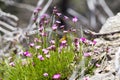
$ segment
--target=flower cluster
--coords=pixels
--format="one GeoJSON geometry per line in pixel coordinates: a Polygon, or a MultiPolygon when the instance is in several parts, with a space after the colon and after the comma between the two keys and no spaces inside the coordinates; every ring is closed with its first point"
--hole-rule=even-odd
{"type": "MultiPolygon", "coordinates": [[[[24,71],[23,74],[25,71],[23,70],[25,70],[31,74],[32,70],[34,74],[29,77],[34,76],[38,77],[39,78],[36,78],[36,80],[40,79],[39,77],[42,77],[41,79],[43,79],[48,80],[46,79],[58,80],[62,80],[67,77],[70,72],[73,72],[69,70],[71,70],[71,65],[70,67],[71,62],[77,62],[77,60],[82,60],[83,57],[86,59],[84,60],[88,62],[86,64],[85,62],[85,67],[88,67],[89,62],[92,55],[92,52],[86,50],[84,51],[82,47],[87,46],[93,46],[97,43],[96,42],[95,40],[91,41],[82,36],[81,38],[75,37],[71,38],[71,34],[73,36],[77,30],[73,28],[71,28],[67,30],[63,29],[67,26],[65,25],[61,25],[62,21],[58,21],[60,20],[58,19],[54,21],[50,21],[50,16],[46,14],[44,14],[39,17],[41,21],[37,22],[36,21],[37,17],[38,19],[38,15],[37,15],[41,9],[42,8],[36,8],[34,11],[34,22],[37,23],[38,31],[37,37],[34,38],[29,44],[29,49],[18,54],[22,55],[22,58],[25,58],[25,61],[21,60],[22,66],[21,71],[15,71],[16,73],[18,72],[21,74],[20,72],[24,71]],[[60,35],[62,34],[62,38],[60,38],[58,29],[60,29],[61,30],[60,35]],[[48,26],[51,29],[49,30],[48,31],[48,26]],[[29,65],[27,66],[25,65],[29,63],[29,65]],[[29,69],[26,69],[27,68],[29,69]]],[[[64,15],[58,11],[56,7],[54,7],[53,11],[53,15],[58,18],[61,17],[65,20],[70,20],[70,18],[64,15]]],[[[73,24],[74,23],[78,22],[78,18],[77,17],[73,17],[71,20],[73,24]]],[[[14,68],[16,64],[13,62],[11,62],[8,64],[14,68]]],[[[89,80],[89,77],[86,77],[82,80],[89,80]]],[[[96,67],[98,67],[101,65],[97,64],[96,63],[96,67]]],[[[75,67],[77,65],[73,63],[75,67]]],[[[22,80],[21,78],[20,80],[22,80]]]]}

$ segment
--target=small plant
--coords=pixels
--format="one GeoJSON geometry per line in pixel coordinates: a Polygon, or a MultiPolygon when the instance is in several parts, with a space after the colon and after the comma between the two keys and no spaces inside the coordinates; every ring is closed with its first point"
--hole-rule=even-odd
{"type": "MultiPolygon", "coordinates": [[[[64,80],[69,78],[72,73],[72,72],[76,66],[77,66],[80,61],[84,60],[84,64],[80,66],[80,71],[82,71],[82,67],[87,68],[87,69],[85,72],[85,74],[91,74],[93,69],[93,66],[91,66],[91,61],[90,63],[93,53],[94,49],[95,41],[90,41],[85,38],[79,38],[75,37],[75,35],[76,29],[72,28],[71,28],[68,30],[64,30],[64,25],[60,26],[60,24],[61,22],[57,20],[53,20],[61,16],[62,14],[58,12],[58,11],[55,7],[53,11],[53,15],[51,18],[47,15],[46,14],[41,16],[41,20],[38,24],[35,20],[37,19],[34,19],[35,23],[37,24],[39,33],[36,36],[32,42],[30,42],[29,47],[29,49],[24,51],[24,52],[19,53],[19,57],[13,57],[15,58],[11,61],[6,61],[6,69],[4,75],[2,75],[2,78],[5,80],[64,80]],[[59,38],[59,34],[57,33],[58,27],[60,28],[63,35],[63,37],[61,38],[59,38]],[[86,48],[87,46],[91,46],[92,48],[93,49],[89,51],[84,49],[86,48]],[[48,32],[49,31],[51,32],[48,32]]],[[[75,24],[78,20],[76,17],[71,20],[75,24]]],[[[68,16],[64,16],[64,20],[68,20],[68,16]]],[[[37,15],[37,13],[34,14],[37,15]]]]}

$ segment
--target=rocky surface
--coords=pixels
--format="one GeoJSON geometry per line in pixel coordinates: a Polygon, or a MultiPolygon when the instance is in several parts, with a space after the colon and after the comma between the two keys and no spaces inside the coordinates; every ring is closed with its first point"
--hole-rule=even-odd
{"type": "MultiPolygon", "coordinates": [[[[94,73],[95,73],[95,75],[90,77],[90,80],[120,80],[120,76],[119,71],[120,66],[119,61],[120,63],[119,57],[120,59],[119,55],[120,57],[120,49],[119,51],[120,47],[119,49],[120,45],[120,33],[116,33],[113,35],[109,35],[102,37],[94,39],[97,41],[96,48],[102,50],[106,47],[109,49],[108,52],[105,53],[103,52],[100,53],[99,56],[103,55],[105,57],[103,58],[107,58],[103,61],[102,62],[104,63],[101,63],[100,67],[96,69],[94,73]]],[[[102,27],[99,33],[109,33],[117,31],[120,31],[120,14],[119,12],[116,16],[112,17],[110,17],[102,27]]]]}
{"type": "Polygon", "coordinates": [[[108,20],[106,22],[102,27],[99,33],[108,33],[118,31],[120,30],[120,13],[116,14],[118,15],[108,18],[108,20]]]}

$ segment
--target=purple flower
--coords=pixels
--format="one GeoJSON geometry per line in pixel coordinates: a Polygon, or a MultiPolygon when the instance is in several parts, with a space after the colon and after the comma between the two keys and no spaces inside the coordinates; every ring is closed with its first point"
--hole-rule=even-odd
{"type": "Polygon", "coordinates": [[[38,55],[38,57],[42,62],[44,59],[44,57],[42,55],[38,55]]]}
{"type": "Polygon", "coordinates": [[[53,79],[60,79],[61,75],[59,74],[55,74],[54,76],[53,74],[53,79]]]}
{"type": "Polygon", "coordinates": [[[44,21],[45,24],[47,24],[51,21],[47,19],[47,20],[44,21]]]}
{"type": "Polygon", "coordinates": [[[9,65],[13,67],[15,66],[15,63],[14,62],[10,62],[9,65]]]}
{"type": "Polygon", "coordinates": [[[75,23],[79,20],[77,19],[79,18],[75,17],[71,20],[75,23]]]}
{"type": "Polygon", "coordinates": [[[42,8],[38,7],[34,10],[34,14],[38,13],[41,9],[42,8]]]}
{"type": "Polygon", "coordinates": [[[54,45],[52,45],[48,47],[47,50],[55,50],[56,48],[56,46],[54,45]]]}
{"type": "Polygon", "coordinates": [[[47,49],[42,49],[42,50],[44,54],[48,54],[49,52],[49,50],[47,49]]]}
{"type": "Polygon", "coordinates": [[[88,57],[92,55],[90,52],[89,52],[83,54],[85,55],[83,56],[88,57]]]}
{"type": "Polygon", "coordinates": [[[40,26],[39,29],[40,32],[42,32],[44,28],[43,26],[40,26]]]}
{"type": "Polygon", "coordinates": [[[67,41],[66,40],[62,40],[64,41],[61,41],[61,46],[66,46],[67,41]]]}
{"type": "Polygon", "coordinates": [[[31,54],[27,51],[22,54],[27,57],[31,57],[31,54]]]}
{"type": "Polygon", "coordinates": [[[43,76],[46,77],[48,76],[48,73],[44,73],[43,76]]]}
{"type": "Polygon", "coordinates": [[[79,39],[81,40],[80,41],[84,43],[85,43],[87,39],[83,37],[79,39]]]}
{"type": "Polygon", "coordinates": [[[61,40],[59,51],[60,53],[62,49],[67,46],[67,42],[68,41],[64,40],[62,42],[61,40]]]}
{"type": "Polygon", "coordinates": [[[52,27],[53,30],[55,31],[58,27],[55,23],[52,27]]]}
{"type": "Polygon", "coordinates": [[[76,38],[74,40],[75,47],[78,48],[79,46],[79,40],[80,39],[76,38]]]}
{"type": "Polygon", "coordinates": [[[41,58],[42,56],[43,55],[38,55],[38,58],[41,58]]]}

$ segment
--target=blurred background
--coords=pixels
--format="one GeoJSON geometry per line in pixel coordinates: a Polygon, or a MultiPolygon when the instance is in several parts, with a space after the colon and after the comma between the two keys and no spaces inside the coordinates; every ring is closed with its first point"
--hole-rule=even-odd
{"type": "MultiPolygon", "coordinates": [[[[40,17],[44,14],[46,13],[50,15],[51,16],[54,6],[56,6],[60,13],[67,16],[72,20],[73,17],[77,17],[78,18],[78,22],[74,25],[77,30],[77,33],[80,38],[81,34],[81,29],[84,30],[90,30],[98,33],[102,26],[108,18],[115,15],[119,12],[120,12],[120,0],[0,0],[0,43],[0,53],[10,53],[10,48],[12,48],[11,50],[18,51],[18,53],[21,49],[21,46],[18,44],[22,44],[25,48],[28,44],[28,42],[26,39],[29,37],[25,35],[27,34],[32,35],[36,33],[36,31],[38,31],[34,26],[33,24],[34,12],[37,7],[42,8],[41,12],[39,14],[38,19],[37,17],[39,23],[40,20],[40,17]]],[[[71,26],[73,27],[69,21],[65,21],[60,18],[59,20],[63,23],[60,25],[64,25],[68,28],[65,29],[69,29],[71,26]]]]}
{"type": "MultiPolygon", "coordinates": [[[[77,16],[80,21],[81,25],[96,32],[98,32],[103,24],[104,24],[107,18],[114,15],[120,11],[120,10],[119,6],[120,7],[119,3],[120,5],[120,0],[52,0],[52,4],[49,7],[47,11],[47,13],[51,13],[52,10],[54,6],[58,6],[57,7],[60,11],[62,13],[65,15],[69,16],[70,17],[77,16]]],[[[19,19],[17,28],[18,27],[27,27],[27,26],[29,23],[29,21],[33,12],[33,11],[35,8],[39,0],[0,0],[0,9],[4,11],[5,12],[10,13],[17,16],[19,19]],[[21,6],[22,5],[24,6],[21,6]]],[[[46,3],[50,0],[44,0],[43,4],[41,5],[42,7],[46,5],[46,3]]]]}

